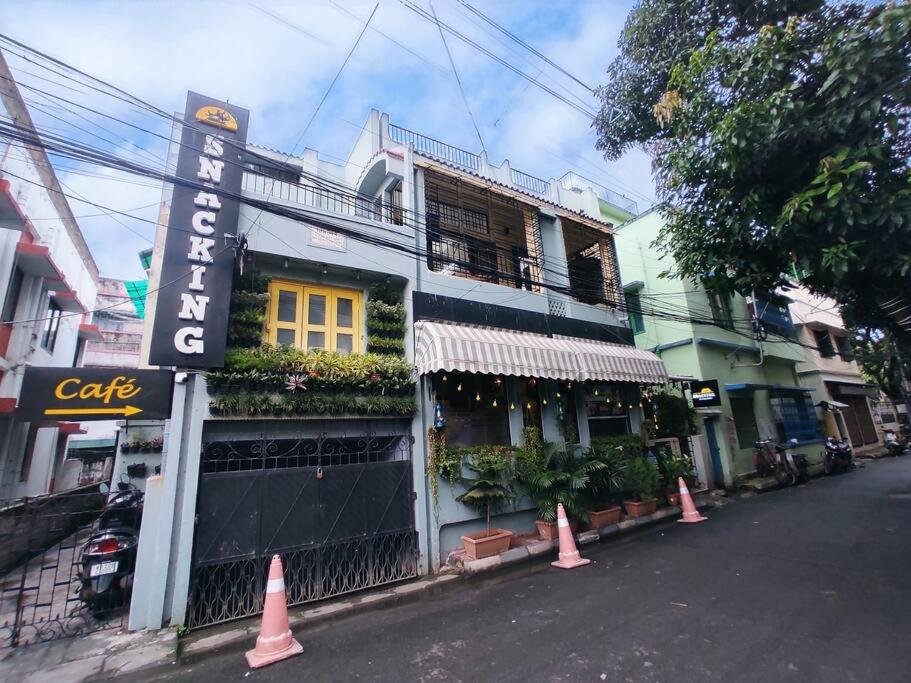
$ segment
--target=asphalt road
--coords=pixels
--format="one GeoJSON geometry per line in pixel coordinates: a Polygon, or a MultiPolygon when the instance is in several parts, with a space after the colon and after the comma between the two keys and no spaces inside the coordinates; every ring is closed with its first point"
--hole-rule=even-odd
{"type": "Polygon", "coordinates": [[[208,681],[433,681],[842,681],[911,681],[911,552],[911,457],[873,462],[857,472],[812,481],[810,485],[756,496],[711,513],[710,521],[696,525],[665,525],[619,540],[582,548],[593,564],[570,571],[556,570],[541,562],[486,579],[458,582],[444,593],[335,621],[296,634],[306,650],[301,656],[249,674],[240,649],[162,674],[155,680],[208,681]]]}

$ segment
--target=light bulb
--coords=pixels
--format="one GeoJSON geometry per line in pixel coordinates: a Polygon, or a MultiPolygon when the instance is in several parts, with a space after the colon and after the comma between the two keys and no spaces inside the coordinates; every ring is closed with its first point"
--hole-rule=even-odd
{"type": "Polygon", "coordinates": [[[444,375],[442,379],[443,379],[444,382],[448,381],[448,375],[444,375]]]}
{"type": "Polygon", "coordinates": [[[457,387],[457,391],[462,391],[462,385],[460,382],[457,387]]]}
{"type": "Polygon", "coordinates": [[[543,399],[542,402],[543,405],[547,405],[547,400],[545,399],[543,399]]]}
{"type": "Polygon", "coordinates": [[[595,396],[599,396],[599,391],[597,390],[595,390],[594,393],[595,396]]]}
{"type": "Polygon", "coordinates": [[[495,398],[492,402],[492,407],[496,408],[498,404],[496,399],[495,398]]]}
{"type": "Polygon", "coordinates": [[[633,408],[633,404],[629,404],[628,407],[628,409],[632,410],[633,408]]]}
{"type": "Polygon", "coordinates": [[[481,399],[480,393],[476,393],[476,401],[480,401],[481,399]]]}
{"type": "Polygon", "coordinates": [[[561,393],[559,392],[556,393],[556,398],[562,398],[561,393]]]}
{"type": "Polygon", "coordinates": [[[511,402],[510,405],[510,410],[515,410],[515,404],[511,402]]]}
{"type": "Polygon", "coordinates": [[[530,410],[532,409],[532,405],[531,402],[528,402],[527,405],[527,409],[530,410]]]}

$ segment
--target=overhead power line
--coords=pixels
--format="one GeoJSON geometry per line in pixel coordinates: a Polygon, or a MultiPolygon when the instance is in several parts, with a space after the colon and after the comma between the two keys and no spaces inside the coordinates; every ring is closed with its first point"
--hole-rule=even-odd
{"type": "Polygon", "coordinates": [[[519,37],[464,0],[458,0],[464,7],[487,23],[536,56],[583,87],[593,94],[595,89],[588,85],[580,79],[558,64],[554,62],[545,55],[527,43],[519,37]]]}
{"type": "Polygon", "coordinates": [[[438,21],[444,30],[492,59],[520,77],[531,82],[539,88],[572,108],[590,120],[595,119],[595,112],[576,104],[554,90],[497,55],[441,20],[437,20],[429,13],[409,0],[399,0],[402,5],[427,21],[434,24],[438,21]]]}
{"type": "Polygon", "coordinates": [[[464,104],[473,127],[479,140],[482,150],[486,151],[486,147],[469,103],[460,77],[444,34],[432,2],[430,2],[430,7],[450,64],[464,104]]]}

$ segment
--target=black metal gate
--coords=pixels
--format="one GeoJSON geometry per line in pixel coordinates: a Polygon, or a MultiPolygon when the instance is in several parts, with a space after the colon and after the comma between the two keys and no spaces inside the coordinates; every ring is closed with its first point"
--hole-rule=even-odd
{"type": "Polygon", "coordinates": [[[0,510],[0,647],[14,647],[79,635],[102,629],[118,629],[124,626],[128,605],[124,597],[124,604],[94,615],[79,597],[82,546],[92,534],[107,497],[98,491],[98,483],[61,493],[21,499],[4,504],[0,510]]]}
{"type": "Polygon", "coordinates": [[[417,576],[417,540],[414,524],[410,434],[379,434],[367,432],[355,435],[244,439],[205,442],[202,455],[188,626],[194,628],[261,613],[269,561],[273,554],[281,555],[284,566],[287,601],[291,606],[417,576]]]}

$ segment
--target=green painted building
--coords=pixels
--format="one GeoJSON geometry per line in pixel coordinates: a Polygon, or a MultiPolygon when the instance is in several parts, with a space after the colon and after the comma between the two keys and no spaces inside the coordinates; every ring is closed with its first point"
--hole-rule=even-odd
{"type": "Polygon", "coordinates": [[[707,290],[700,282],[658,277],[670,265],[652,245],[665,224],[659,210],[651,210],[620,226],[616,234],[618,259],[637,347],[654,351],[660,356],[672,376],[718,381],[719,407],[697,408],[704,444],[710,454],[715,486],[731,486],[738,478],[753,472],[754,443],[761,438],[784,440],[796,437],[803,447],[797,450],[811,456],[821,449],[807,446],[820,440],[819,424],[809,390],[799,386],[796,364],[805,360],[803,347],[796,343],[797,335],[790,317],[787,300],[777,297],[751,299],[740,295],[728,296],[707,290]],[[754,307],[768,336],[765,342],[758,341],[753,326],[754,307]]]}

